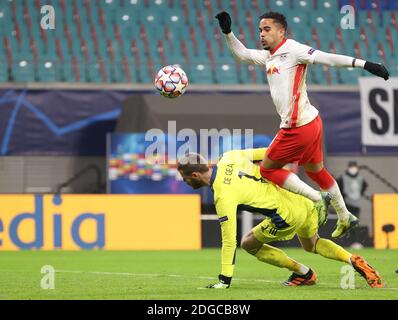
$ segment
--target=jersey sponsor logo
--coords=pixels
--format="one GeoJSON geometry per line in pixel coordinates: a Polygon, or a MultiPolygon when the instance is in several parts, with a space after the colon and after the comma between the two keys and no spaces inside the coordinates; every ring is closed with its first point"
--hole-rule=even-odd
{"type": "Polygon", "coordinates": [[[272,64],[270,68],[267,69],[267,74],[271,75],[276,74],[274,73],[280,74],[280,66],[279,68],[274,64],[272,64]]]}
{"type": "Polygon", "coordinates": [[[312,55],[316,50],[317,49],[311,48],[308,52],[309,55],[312,55]]]}
{"type": "Polygon", "coordinates": [[[286,60],[287,56],[286,54],[280,56],[280,61],[282,62],[286,60]]]}

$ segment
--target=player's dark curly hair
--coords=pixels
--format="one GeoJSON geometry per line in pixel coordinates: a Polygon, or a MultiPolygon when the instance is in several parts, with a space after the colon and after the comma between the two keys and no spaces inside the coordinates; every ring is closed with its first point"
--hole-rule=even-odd
{"type": "Polygon", "coordinates": [[[277,23],[278,23],[283,27],[285,31],[287,31],[288,25],[286,18],[283,14],[277,12],[273,12],[271,11],[264,14],[259,17],[259,20],[266,19],[272,19],[277,23]]]}

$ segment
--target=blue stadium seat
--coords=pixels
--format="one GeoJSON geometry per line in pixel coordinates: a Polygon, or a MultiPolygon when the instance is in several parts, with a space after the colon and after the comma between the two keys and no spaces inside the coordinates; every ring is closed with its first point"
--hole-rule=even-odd
{"type": "Polygon", "coordinates": [[[358,78],[360,74],[358,70],[356,69],[348,68],[350,69],[342,68],[339,71],[340,76],[340,80],[342,84],[358,84],[358,78]]]}
{"type": "Polygon", "coordinates": [[[135,67],[136,66],[132,63],[128,63],[126,64],[127,72],[124,65],[122,61],[118,60],[120,61],[115,61],[115,62],[112,66],[111,70],[112,82],[119,83],[125,83],[129,82],[136,83],[137,81],[137,77],[135,67]]]}
{"type": "Polygon", "coordinates": [[[313,26],[319,31],[317,32],[323,31],[330,32],[331,28],[333,31],[336,27],[340,26],[340,17],[338,16],[334,16],[317,11],[312,11],[309,15],[309,22],[308,20],[309,25],[313,26]]]}
{"type": "Polygon", "coordinates": [[[325,71],[324,73],[323,66],[321,65],[313,65],[309,67],[312,68],[314,72],[314,78],[315,84],[323,85],[327,85],[327,81],[325,71]]]}
{"type": "Polygon", "coordinates": [[[137,67],[137,73],[138,81],[142,83],[153,83],[157,72],[163,67],[161,62],[160,61],[156,61],[144,59],[140,65],[138,69],[137,67]]]}
{"type": "Polygon", "coordinates": [[[34,81],[36,80],[35,75],[35,71],[34,64],[32,60],[16,60],[12,65],[12,80],[16,82],[25,82],[34,81]]]}
{"type": "Polygon", "coordinates": [[[195,84],[207,84],[212,83],[214,82],[213,75],[211,68],[211,65],[206,61],[204,61],[200,59],[193,59],[191,62],[191,66],[189,76],[190,83],[195,84]]]}
{"type": "Polygon", "coordinates": [[[273,0],[269,1],[269,10],[272,11],[282,12],[284,10],[289,11],[290,9],[289,4],[289,0],[273,0]]]}
{"type": "Polygon", "coordinates": [[[161,12],[165,10],[169,9],[169,7],[168,0],[158,0],[154,1],[148,1],[148,9],[151,11],[157,11],[161,12]]]}
{"type": "Polygon", "coordinates": [[[240,76],[241,76],[241,82],[244,84],[261,84],[266,82],[266,73],[265,69],[258,66],[249,65],[245,63],[240,63],[240,66],[238,67],[240,76]]]}
{"type": "Polygon", "coordinates": [[[72,63],[69,59],[69,61],[65,61],[61,64],[60,77],[60,81],[65,82],[71,83],[77,81],[74,74],[73,69],[72,63]]]}
{"type": "Polygon", "coordinates": [[[315,71],[313,66],[309,66],[311,67],[307,68],[307,72],[306,83],[309,84],[316,84],[316,80],[315,71]]]}
{"type": "Polygon", "coordinates": [[[58,64],[56,60],[52,60],[48,59],[48,60],[43,59],[37,64],[38,81],[45,82],[51,82],[60,81],[59,65],[58,64]]]}
{"type": "Polygon", "coordinates": [[[3,82],[7,82],[8,80],[8,67],[6,63],[5,64],[6,59],[5,55],[0,51],[0,61],[4,62],[2,63],[0,63],[0,83],[3,82]]]}
{"type": "Polygon", "coordinates": [[[98,63],[92,63],[88,65],[88,74],[87,72],[88,81],[91,82],[98,83],[103,82],[101,73],[100,64],[98,63]]]}
{"type": "MultiPolygon", "coordinates": [[[[255,48],[258,44],[258,33],[257,29],[258,15],[270,10],[280,11],[286,15],[293,38],[300,42],[316,47],[316,42],[312,35],[312,28],[317,30],[321,50],[329,51],[330,43],[334,43],[338,54],[355,55],[358,51],[369,60],[381,61],[377,42],[383,44],[387,62],[398,60],[398,48],[396,44],[398,23],[393,18],[396,13],[394,6],[398,1],[380,2],[381,12],[371,9],[369,0],[362,9],[361,2],[357,1],[357,28],[353,30],[344,30],[339,27],[342,16],[336,0],[281,0],[233,1],[225,0],[209,1],[212,13],[208,12],[207,1],[187,0],[185,6],[178,1],[160,0],[121,0],[71,1],[65,0],[66,10],[62,8],[60,0],[51,1],[57,12],[56,29],[43,33],[36,22],[40,20],[41,14],[37,12],[36,1],[25,1],[0,1],[0,52],[3,56],[7,54],[6,43],[14,57],[10,72],[4,72],[8,67],[4,58],[0,62],[1,75],[12,79],[25,79],[57,81],[92,81],[99,82],[103,80],[102,74],[95,66],[99,56],[105,59],[105,71],[107,82],[122,82],[127,81],[125,74],[126,67],[115,62],[128,59],[133,82],[149,83],[153,81],[152,67],[156,69],[163,64],[179,63],[192,74],[192,80],[201,83],[234,83],[264,83],[266,74],[259,68],[233,64],[228,70],[222,70],[218,61],[212,71],[212,59],[231,58],[223,37],[219,38],[217,21],[212,16],[220,10],[228,10],[233,17],[235,35],[242,31],[247,48],[255,48]],[[62,57],[65,62],[58,70],[51,68],[43,68],[41,59],[45,55],[52,55],[57,60],[62,57]],[[361,36],[362,27],[365,31],[369,45],[369,50],[361,36]],[[18,64],[22,59],[30,62],[23,68],[18,64]],[[146,32],[147,44],[142,40],[142,29],[146,32]],[[157,44],[161,41],[164,51],[160,54],[157,44]],[[389,44],[386,34],[386,26],[390,26],[389,44]],[[341,32],[343,44],[338,41],[337,30],[341,32]],[[13,22],[13,5],[16,5],[16,18],[13,22]],[[77,60],[77,64],[73,65],[70,61],[74,56],[77,60]],[[369,21],[369,15],[375,26],[374,31],[369,21]],[[26,20],[32,20],[32,27],[28,27],[26,20]],[[193,36],[199,49],[196,53],[193,36]],[[396,50],[391,50],[390,43],[394,43],[396,50]],[[36,66],[33,57],[38,57],[39,61],[36,66]],[[71,39],[71,49],[68,44],[68,35],[71,39]],[[132,42],[138,51],[133,53],[132,42]],[[188,52],[182,50],[184,43],[188,52]],[[186,65],[187,60],[191,60],[191,65],[186,65]],[[146,65],[152,61],[153,66],[146,65]],[[94,29],[96,37],[91,33],[94,29]],[[255,8],[257,3],[259,12],[255,8]]],[[[354,83],[359,74],[355,72],[343,73],[331,73],[332,81],[354,83]]],[[[322,71],[316,70],[309,76],[309,82],[323,83],[322,71]]],[[[339,2],[349,4],[349,0],[339,2]]]]}
{"type": "Polygon", "coordinates": [[[122,61],[117,61],[111,65],[110,68],[110,78],[111,76],[110,82],[115,83],[124,83],[128,82],[127,79],[127,75],[126,75],[122,61]]]}
{"type": "Polygon", "coordinates": [[[216,66],[215,75],[216,83],[225,84],[235,84],[239,82],[236,66],[235,62],[231,63],[227,63],[217,64],[216,66]]]}
{"type": "Polygon", "coordinates": [[[388,70],[389,70],[391,76],[394,77],[398,77],[398,64],[395,60],[395,64],[393,61],[390,65],[388,70]]]}
{"type": "Polygon", "coordinates": [[[310,27],[308,23],[309,19],[309,16],[307,12],[288,12],[286,15],[287,22],[289,27],[295,38],[299,41],[305,37],[309,33],[311,28],[310,27]]]}
{"type": "MultiPolygon", "coordinates": [[[[340,10],[340,9],[338,6],[337,1],[333,0],[317,0],[317,7],[315,8],[312,6],[311,10],[315,9],[316,10],[321,12],[330,14],[334,15],[335,14],[339,14],[340,10]]],[[[307,2],[310,2],[310,0],[307,0],[307,2]]]]}
{"type": "Polygon", "coordinates": [[[289,3],[289,5],[285,3],[285,7],[286,7],[289,9],[294,9],[294,11],[304,11],[309,12],[313,10],[312,1],[313,0],[300,0],[298,1],[285,1],[289,3]],[[292,7],[289,6],[292,5],[292,7]]]}
{"type": "Polygon", "coordinates": [[[330,72],[330,76],[331,78],[332,84],[336,84],[338,83],[339,69],[340,68],[331,67],[329,68],[330,72]]]}
{"type": "Polygon", "coordinates": [[[72,62],[72,76],[74,75],[76,80],[74,81],[83,83],[87,82],[91,82],[91,80],[89,77],[89,66],[95,63],[91,62],[87,63],[80,59],[78,59],[76,63],[76,64],[72,62]]]}

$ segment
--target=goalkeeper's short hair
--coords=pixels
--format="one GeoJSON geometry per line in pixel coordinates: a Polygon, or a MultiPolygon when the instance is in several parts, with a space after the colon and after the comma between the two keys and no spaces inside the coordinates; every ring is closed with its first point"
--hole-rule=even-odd
{"type": "Polygon", "coordinates": [[[201,155],[197,153],[188,153],[183,157],[179,159],[177,166],[177,170],[183,172],[185,176],[186,175],[190,176],[193,172],[197,172],[204,173],[210,170],[209,169],[208,163],[205,158],[201,155]]]}

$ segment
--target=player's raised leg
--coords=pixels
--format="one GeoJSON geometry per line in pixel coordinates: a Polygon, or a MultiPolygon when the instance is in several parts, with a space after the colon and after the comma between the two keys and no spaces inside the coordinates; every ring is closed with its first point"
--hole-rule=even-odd
{"type": "MultiPolygon", "coordinates": [[[[313,138],[313,142],[311,146],[307,148],[303,155],[301,163],[303,164],[307,174],[312,180],[318,184],[321,189],[328,192],[331,196],[331,203],[338,215],[338,221],[335,229],[332,234],[332,237],[338,238],[346,234],[352,229],[359,225],[359,220],[347,210],[343,197],[335,180],[326,169],[323,164],[322,136],[323,126],[321,118],[317,117],[314,121],[313,129],[314,133],[313,138]]],[[[304,137],[309,134],[308,131],[304,137]]]]}
{"type": "Polygon", "coordinates": [[[271,160],[266,153],[262,163],[260,167],[260,171],[263,178],[273,182],[283,188],[298,194],[300,194],[314,201],[318,201],[322,199],[320,191],[314,189],[301,180],[298,176],[290,171],[282,168],[288,163],[279,161],[271,160]]]}
{"type": "Polygon", "coordinates": [[[334,178],[330,174],[323,165],[323,162],[315,164],[309,163],[304,166],[307,175],[320,186],[321,189],[328,192],[332,198],[331,203],[335,210],[338,215],[338,221],[335,229],[332,234],[332,237],[337,238],[341,237],[351,230],[358,226],[359,220],[355,216],[350,213],[346,207],[344,200],[338,185],[334,178]]]}
{"type": "Polygon", "coordinates": [[[251,231],[242,238],[241,247],[260,261],[266,263],[282,268],[286,268],[293,272],[293,273],[287,281],[283,283],[284,285],[293,286],[311,285],[315,284],[316,278],[316,274],[311,269],[304,265],[287,256],[285,252],[279,249],[266,244],[258,240],[251,231]]]}
{"type": "MultiPolygon", "coordinates": [[[[300,165],[307,162],[307,160],[312,159],[314,147],[313,146],[314,135],[317,137],[321,135],[322,127],[320,117],[318,117],[309,123],[299,128],[281,128],[267,150],[260,167],[260,172],[263,178],[273,182],[283,188],[306,197],[316,202],[324,202],[326,195],[314,189],[304,182],[295,174],[283,168],[286,164],[296,162],[300,165]],[[305,158],[303,163],[303,156],[305,158]]],[[[322,153],[320,157],[322,160],[322,153]]]]}
{"type": "MultiPolygon", "coordinates": [[[[281,187],[297,194],[303,195],[308,198],[317,203],[317,205],[324,208],[328,206],[325,202],[329,201],[327,192],[321,192],[314,189],[310,186],[301,180],[297,175],[290,171],[282,168],[288,163],[271,160],[266,153],[262,163],[260,167],[260,172],[262,177],[276,184],[281,187]]],[[[323,215],[326,216],[328,212],[323,212],[323,215]]]]}

